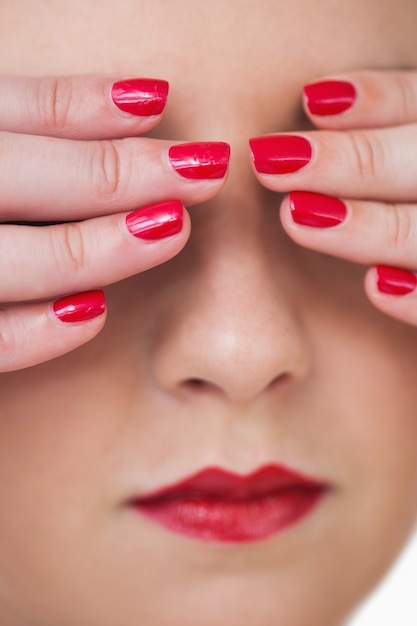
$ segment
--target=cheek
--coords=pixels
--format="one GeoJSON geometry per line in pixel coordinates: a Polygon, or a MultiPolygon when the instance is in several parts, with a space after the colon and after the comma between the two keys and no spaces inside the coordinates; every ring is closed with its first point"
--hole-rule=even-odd
{"type": "Polygon", "coordinates": [[[354,328],[344,341],[334,342],[337,350],[328,371],[326,387],[321,395],[328,405],[339,408],[332,418],[327,411],[327,422],[323,427],[327,452],[323,451],[323,457],[331,460],[340,486],[335,498],[335,505],[339,506],[340,523],[357,543],[353,553],[367,564],[369,571],[384,571],[408,537],[415,523],[417,512],[417,393],[414,373],[417,351],[415,330],[383,317],[375,316],[374,323],[367,326],[366,334],[354,328]]]}

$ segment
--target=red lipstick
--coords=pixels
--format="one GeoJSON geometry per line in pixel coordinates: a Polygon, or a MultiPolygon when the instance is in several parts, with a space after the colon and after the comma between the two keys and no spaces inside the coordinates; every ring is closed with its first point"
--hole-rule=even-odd
{"type": "Polygon", "coordinates": [[[202,540],[226,542],[248,542],[262,539],[283,530],[299,521],[310,513],[318,504],[328,488],[325,483],[307,477],[279,465],[269,464],[248,475],[239,475],[213,467],[205,469],[184,480],[151,493],[132,499],[131,504],[136,510],[172,531],[202,540]]]}

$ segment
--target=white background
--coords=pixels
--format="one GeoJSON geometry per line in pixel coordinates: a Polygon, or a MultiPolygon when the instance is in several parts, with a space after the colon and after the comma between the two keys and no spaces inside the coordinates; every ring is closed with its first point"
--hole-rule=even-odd
{"type": "Polygon", "coordinates": [[[417,531],[392,572],[357,613],[347,626],[417,626],[417,531]]]}

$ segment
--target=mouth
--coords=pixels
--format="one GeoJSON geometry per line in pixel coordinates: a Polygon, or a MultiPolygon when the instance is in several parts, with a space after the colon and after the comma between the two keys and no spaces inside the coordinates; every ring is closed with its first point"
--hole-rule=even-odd
{"type": "Polygon", "coordinates": [[[129,504],[136,511],[169,530],[192,538],[209,541],[226,542],[249,542],[263,539],[289,528],[310,514],[317,506],[329,488],[328,483],[299,474],[280,465],[270,464],[262,467],[249,475],[239,475],[214,467],[207,468],[186,479],[148,494],[132,499],[129,504]]]}

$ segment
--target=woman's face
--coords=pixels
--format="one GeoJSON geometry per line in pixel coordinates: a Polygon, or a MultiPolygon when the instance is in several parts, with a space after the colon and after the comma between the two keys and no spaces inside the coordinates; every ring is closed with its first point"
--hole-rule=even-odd
{"type": "Polygon", "coordinates": [[[249,162],[248,137],[308,127],[300,108],[301,85],[321,74],[361,67],[401,67],[417,63],[406,51],[412,35],[414,3],[392,1],[335,3],[331,2],[186,2],[125,2],[40,3],[20,2],[26,21],[19,20],[15,3],[6,0],[0,12],[0,24],[9,24],[3,37],[1,71],[28,73],[106,72],[167,78],[171,84],[169,106],[155,136],[186,141],[225,140],[233,147],[229,178],[221,194],[205,204],[190,208],[193,235],[184,250],[172,261],[106,289],[110,315],[104,331],[88,345],[60,359],[0,378],[0,622],[12,626],[109,626],[153,625],[303,626],[307,623],[329,626],[337,625],[382,575],[412,528],[417,508],[417,434],[415,369],[417,362],[417,331],[376,312],[363,294],[363,268],[300,248],[283,232],[278,215],[280,198],[258,185],[249,162]],[[245,476],[273,463],[324,482],[327,490],[315,506],[295,523],[249,541],[193,537],[178,528],[171,530],[131,508],[131,499],[177,482],[209,466],[245,476]],[[35,55],[16,52],[23,40],[31,46],[43,37],[51,42],[35,55]]]}

